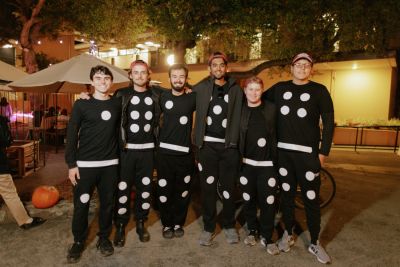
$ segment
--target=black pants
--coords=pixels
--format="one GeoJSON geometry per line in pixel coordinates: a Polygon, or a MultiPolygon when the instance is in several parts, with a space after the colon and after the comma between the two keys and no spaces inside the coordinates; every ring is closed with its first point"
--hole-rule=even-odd
{"type": "Polygon", "coordinates": [[[115,215],[115,223],[125,225],[129,222],[131,210],[130,204],[131,202],[131,194],[132,186],[134,185],[136,189],[134,204],[134,214],[136,220],[146,220],[148,216],[151,202],[151,196],[154,161],[154,156],[153,151],[128,150],[121,153],[121,167],[120,180],[118,184],[115,215]]]}
{"type": "Polygon", "coordinates": [[[200,183],[202,194],[202,202],[203,214],[204,230],[208,232],[214,232],[216,225],[216,216],[217,184],[219,181],[223,194],[222,227],[227,229],[235,226],[235,205],[233,195],[235,185],[237,180],[239,165],[239,153],[237,149],[229,148],[225,148],[225,144],[205,142],[203,147],[199,151],[199,164],[198,164],[200,179],[200,183]]]}
{"type": "Polygon", "coordinates": [[[242,191],[242,195],[244,202],[243,211],[247,224],[249,230],[255,230],[260,231],[261,236],[267,240],[267,243],[271,243],[271,239],[274,228],[274,224],[276,203],[276,192],[278,185],[277,173],[273,167],[257,167],[245,164],[243,164],[241,175],[239,180],[242,191]],[[260,221],[257,220],[257,205],[260,209],[260,221]]]}
{"type": "Polygon", "coordinates": [[[281,188],[281,208],[283,215],[283,220],[286,230],[291,234],[294,223],[294,200],[296,195],[297,185],[300,185],[303,201],[305,205],[305,209],[307,221],[307,225],[311,236],[311,242],[315,244],[318,239],[320,228],[321,216],[319,202],[319,191],[321,183],[319,173],[321,167],[318,155],[299,152],[292,152],[280,150],[279,155],[278,169],[281,188]]]}
{"type": "Polygon", "coordinates": [[[157,189],[158,195],[158,203],[162,225],[166,227],[173,227],[177,225],[183,226],[185,222],[187,214],[189,202],[190,202],[190,186],[193,178],[194,162],[193,154],[183,155],[171,155],[162,153],[158,153],[157,169],[158,183],[157,189]]]}
{"type": "Polygon", "coordinates": [[[75,186],[73,191],[74,197],[74,209],[72,223],[72,231],[75,242],[82,242],[86,240],[88,232],[88,219],[89,203],[95,187],[97,187],[98,194],[100,202],[99,215],[99,229],[98,236],[108,238],[111,232],[112,226],[112,216],[113,204],[118,176],[118,165],[112,165],[114,166],[89,168],[79,168],[80,177],[77,181],[77,185],[75,186]]]}

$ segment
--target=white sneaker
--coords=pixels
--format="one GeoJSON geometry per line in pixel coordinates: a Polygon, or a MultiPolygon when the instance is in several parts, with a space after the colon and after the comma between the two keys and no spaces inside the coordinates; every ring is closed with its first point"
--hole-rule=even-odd
{"type": "Polygon", "coordinates": [[[278,242],[278,246],[279,250],[285,252],[289,252],[291,247],[292,246],[293,246],[295,241],[294,240],[293,236],[288,234],[289,233],[285,230],[283,235],[281,239],[278,242]]]}
{"type": "Polygon", "coordinates": [[[278,247],[275,243],[269,243],[271,244],[267,244],[267,252],[271,255],[277,255],[281,252],[280,251],[278,247]]]}
{"type": "Polygon", "coordinates": [[[244,243],[247,245],[252,246],[256,245],[257,241],[256,239],[257,235],[257,231],[253,230],[250,230],[249,234],[247,236],[244,240],[244,243]]]}
{"type": "Polygon", "coordinates": [[[199,240],[199,244],[203,246],[211,246],[212,243],[213,233],[205,231],[204,229],[200,235],[199,240]]]}
{"type": "Polygon", "coordinates": [[[308,251],[312,254],[316,256],[318,261],[324,264],[326,264],[331,263],[331,259],[329,255],[326,252],[324,248],[320,245],[319,241],[318,240],[316,245],[312,244],[308,247],[308,251]]]}
{"type": "Polygon", "coordinates": [[[235,228],[227,228],[229,229],[224,229],[225,237],[226,237],[226,241],[230,244],[235,244],[239,242],[239,237],[237,232],[235,228]]]}

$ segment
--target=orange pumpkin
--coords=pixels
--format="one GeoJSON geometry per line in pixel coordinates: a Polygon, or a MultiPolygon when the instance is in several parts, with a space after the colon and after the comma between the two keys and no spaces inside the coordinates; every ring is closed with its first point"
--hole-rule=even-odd
{"type": "Polygon", "coordinates": [[[58,202],[60,195],[58,190],[53,186],[38,186],[34,191],[32,197],[32,204],[33,204],[35,208],[43,209],[52,207],[53,206],[58,202]]]}

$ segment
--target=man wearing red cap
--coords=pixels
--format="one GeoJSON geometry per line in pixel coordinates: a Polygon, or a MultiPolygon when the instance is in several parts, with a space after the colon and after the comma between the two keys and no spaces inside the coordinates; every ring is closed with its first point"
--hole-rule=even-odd
{"type": "Polygon", "coordinates": [[[238,173],[239,160],[238,143],[240,118],[243,94],[241,89],[234,79],[226,75],[227,69],[227,59],[226,55],[220,52],[215,52],[210,57],[208,61],[210,76],[194,86],[193,91],[197,93],[196,102],[196,111],[194,143],[198,150],[198,166],[200,177],[200,182],[202,193],[202,201],[204,229],[200,236],[199,241],[200,245],[207,246],[211,245],[216,225],[216,217],[217,183],[220,183],[223,194],[222,226],[228,243],[238,243],[239,239],[235,226],[235,208],[233,196],[233,192],[238,173]]]}
{"type": "Polygon", "coordinates": [[[319,171],[330,151],[334,126],[334,112],[332,100],[327,89],[324,85],[309,80],[312,73],[313,61],[312,57],[306,53],[300,53],[293,58],[291,68],[293,80],[277,83],[264,93],[265,98],[275,103],[278,109],[277,124],[278,168],[281,187],[281,207],[285,229],[283,236],[278,242],[278,246],[281,251],[288,252],[294,243],[294,239],[292,235],[292,230],[294,223],[294,200],[298,184],[300,185],[305,206],[307,222],[311,238],[311,243],[308,249],[310,253],[314,254],[321,263],[329,263],[331,259],[319,242],[320,225],[321,219],[319,200],[320,179],[319,171]],[[320,130],[320,117],[323,125],[322,136],[320,130]]]}
{"type": "Polygon", "coordinates": [[[118,184],[115,213],[116,235],[115,233],[114,245],[118,247],[124,246],[125,242],[125,229],[130,217],[131,190],[134,185],[136,189],[134,206],[134,210],[136,222],[136,231],[141,242],[149,242],[150,236],[145,227],[144,223],[147,219],[150,207],[150,195],[152,187],[152,182],[154,163],[154,158],[155,138],[157,131],[160,114],[159,100],[161,92],[159,87],[149,86],[149,75],[150,73],[148,65],[143,60],[137,60],[131,63],[129,75],[131,82],[131,86],[116,91],[115,96],[122,98],[121,137],[120,176],[120,180],[118,184]]]}

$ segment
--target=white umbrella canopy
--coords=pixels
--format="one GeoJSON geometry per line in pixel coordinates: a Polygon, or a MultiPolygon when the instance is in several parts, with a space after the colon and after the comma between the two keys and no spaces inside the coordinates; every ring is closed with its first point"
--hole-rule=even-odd
{"type": "Polygon", "coordinates": [[[14,81],[26,77],[24,76],[28,76],[28,74],[20,70],[15,67],[0,60],[0,80],[7,81],[14,81]]]}
{"type": "Polygon", "coordinates": [[[81,54],[70,59],[54,65],[21,79],[7,85],[15,91],[24,92],[47,93],[78,93],[88,91],[91,82],[89,76],[91,68],[97,65],[102,65],[109,68],[113,75],[113,85],[112,90],[126,86],[129,84],[128,73],[93,56],[86,54],[81,54]]]}

